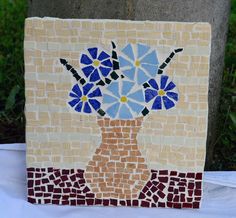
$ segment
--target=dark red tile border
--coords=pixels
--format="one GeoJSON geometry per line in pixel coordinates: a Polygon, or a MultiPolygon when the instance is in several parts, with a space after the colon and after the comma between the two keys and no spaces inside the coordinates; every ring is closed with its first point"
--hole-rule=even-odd
{"type": "Polygon", "coordinates": [[[189,172],[185,173],[181,172],[164,170],[151,170],[151,174],[150,179],[143,188],[140,193],[138,199],[127,200],[111,199],[97,199],[90,189],[86,184],[84,176],[84,170],[80,169],[76,170],[72,169],[58,169],[50,167],[48,168],[31,168],[33,167],[27,169],[28,184],[28,202],[35,204],[47,204],[70,205],[74,206],[79,205],[85,205],[90,206],[94,205],[113,206],[123,206],[146,207],[158,207],[181,208],[199,208],[202,194],[202,173],[197,173],[189,172]]]}

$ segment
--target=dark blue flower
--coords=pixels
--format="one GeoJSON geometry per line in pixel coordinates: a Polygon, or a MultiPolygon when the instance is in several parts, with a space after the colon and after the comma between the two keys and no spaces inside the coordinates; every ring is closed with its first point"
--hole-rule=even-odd
{"type": "Polygon", "coordinates": [[[96,111],[100,108],[101,104],[101,102],[100,104],[102,94],[99,88],[93,87],[95,86],[91,83],[87,83],[82,87],[82,91],[78,84],[74,85],[71,92],[70,92],[69,96],[73,98],[72,100],[68,102],[70,106],[76,110],[77,112],[92,113],[92,108],[95,112],[96,111]]]}
{"type": "Polygon", "coordinates": [[[150,84],[150,88],[145,89],[145,100],[147,103],[151,102],[152,104],[151,109],[155,110],[159,110],[163,109],[163,103],[166,110],[170,109],[170,108],[174,107],[179,98],[176,86],[172,81],[170,81],[169,77],[165,75],[161,75],[161,77],[155,80],[156,79],[151,79],[147,82],[150,84]]]}
{"type": "Polygon", "coordinates": [[[82,70],[86,77],[89,78],[89,81],[94,82],[95,82],[101,79],[101,76],[106,77],[107,77],[111,70],[113,65],[112,64],[110,55],[103,51],[100,50],[96,47],[93,48],[88,48],[87,50],[88,52],[84,54],[81,55],[80,61],[82,70]]]}

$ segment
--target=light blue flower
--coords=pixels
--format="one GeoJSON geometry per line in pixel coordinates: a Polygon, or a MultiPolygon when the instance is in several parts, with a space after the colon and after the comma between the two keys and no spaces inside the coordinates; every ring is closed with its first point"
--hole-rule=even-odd
{"type": "Polygon", "coordinates": [[[139,86],[138,88],[136,87],[134,82],[123,80],[118,81],[114,81],[109,85],[106,88],[103,93],[103,106],[107,115],[112,118],[115,119],[131,119],[139,116],[142,110],[144,109],[145,101],[143,90],[139,86]]]}
{"type": "Polygon", "coordinates": [[[130,79],[132,81],[134,81],[140,85],[152,78],[157,74],[158,66],[159,62],[157,56],[156,51],[152,49],[148,46],[143,44],[138,44],[134,45],[128,44],[127,46],[123,48],[121,53],[119,57],[120,69],[122,71],[123,75],[130,79]]]}

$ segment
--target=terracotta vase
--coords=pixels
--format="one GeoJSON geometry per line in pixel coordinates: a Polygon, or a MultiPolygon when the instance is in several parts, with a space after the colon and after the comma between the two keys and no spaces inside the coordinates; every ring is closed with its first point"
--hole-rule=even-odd
{"type": "Polygon", "coordinates": [[[150,171],[148,168],[144,158],[138,148],[137,141],[137,135],[142,126],[143,118],[138,118],[131,120],[111,120],[107,118],[98,118],[98,125],[100,126],[102,134],[102,142],[89,162],[85,171],[85,178],[87,183],[90,187],[97,198],[137,199],[140,192],[150,177],[150,171]]]}

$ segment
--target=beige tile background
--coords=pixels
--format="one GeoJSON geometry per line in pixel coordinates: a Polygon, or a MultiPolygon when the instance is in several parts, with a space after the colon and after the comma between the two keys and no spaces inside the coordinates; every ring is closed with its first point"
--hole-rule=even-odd
{"type": "Polygon", "coordinates": [[[167,75],[171,77],[177,86],[180,96],[180,100],[175,108],[167,111],[153,111],[146,117],[138,137],[138,143],[150,169],[167,169],[185,171],[202,171],[204,166],[207,126],[208,103],[207,105],[209,63],[211,32],[209,23],[150,22],[107,20],[66,20],[47,18],[27,18],[25,25],[25,68],[26,102],[25,110],[27,122],[26,130],[27,152],[27,166],[39,167],[84,168],[101,142],[100,129],[96,122],[97,116],[81,115],[68,107],[68,94],[75,82],[71,74],[66,71],[59,62],[59,58],[66,58],[75,68],[79,68],[79,55],[86,48],[92,46],[101,46],[108,50],[111,50],[110,40],[115,40],[120,49],[127,43],[145,43],[157,49],[159,61],[162,62],[174,48],[183,47],[184,51],[177,55],[166,70],[167,75]]]}

